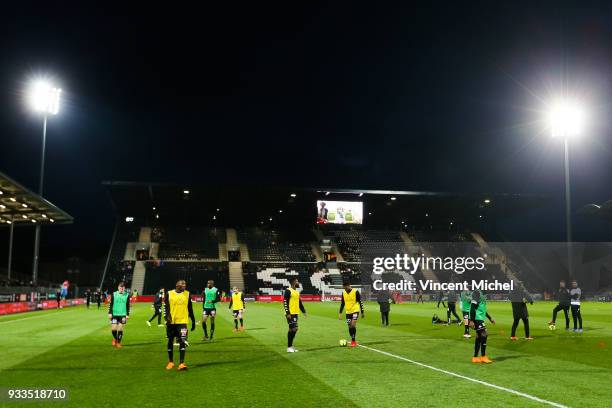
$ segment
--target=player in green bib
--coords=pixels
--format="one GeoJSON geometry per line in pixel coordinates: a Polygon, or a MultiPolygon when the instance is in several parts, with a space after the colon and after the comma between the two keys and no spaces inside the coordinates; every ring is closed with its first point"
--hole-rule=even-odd
{"type": "Polygon", "coordinates": [[[120,282],[118,285],[118,290],[113,293],[109,302],[108,315],[111,322],[111,327],[113,338],[112,345],[117,348],[121,348],[121,342],[123,335],[123,327],[129,318],[130,308],[130,299],[129,295],[126,291],[124,282],[120,282]]]}
{"type": "Polygon", "coordinates": [[[486,295],[478,289],[472,292],[470,311],[470,326],[475,329],[477,335],[475,341],[474,355],[472,359],[472,363],[493,363],[486,354],[486,350],[488,333],[485,324],[485,317],[493,324],[495,324],[495,320],[487,313],[487,302],[486,295]],[[481,357],[478,356],[480,350],[481,357]]]}
{"type": "Polygon", "coordinates": [[[464,329],[464,333],[463,337],[470,338],[469,329],[470,329],[469,322],[471,303],[471,291],[463,290],[460,295],[461,308],[463,319],[464,329]]]}
{"type": "Polygon", "coordinates": [[[216,303],[221,300],[220,292],[214,285],[214,280],[209,280],[205,289],[203,293],[203,305],[202,326],[204,334],[203,340],[210,340],[212,341],[214,333],[215,327],[216,303]],[[210,316],[211,321],[210,330],[210,337],[208,336],[207,327],[207,321],[210,316]]]}

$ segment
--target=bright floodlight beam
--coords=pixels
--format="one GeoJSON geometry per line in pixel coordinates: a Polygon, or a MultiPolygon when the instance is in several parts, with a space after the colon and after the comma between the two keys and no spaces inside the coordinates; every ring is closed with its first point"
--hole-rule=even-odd
{"type": "Polygon", "coordinates": [[[30,107],[36,112],[47,114],[55,115],[59,112],[60,96],[62,90],[53,86],[50,82],[43,80],[38,80],[33,82],[29,91],[28,99],[30,107]]]}
{"type": "Polygon", "coordinates": [[[578,136],[583,132],[585,123],[585,114],[583,109],[577,102],[566,100],[561,100],[554,103],[551,107],[548,113],[548,127],[549,125],[552,137],[561,137],[565,138],[578,136]]]}

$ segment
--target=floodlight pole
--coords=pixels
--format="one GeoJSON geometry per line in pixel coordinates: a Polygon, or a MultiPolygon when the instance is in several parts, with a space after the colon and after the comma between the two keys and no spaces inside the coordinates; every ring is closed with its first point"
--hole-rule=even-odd
{"type": "Polygon", "coordinates": [[[573,269],[572,242],[571,208],[570,183],[569,160],[569,153],[568,138],[564,137],[564,161],[565,183],[565,194],[566,214],[565,212],[566,220],[566,236],[567,256],[569,276],[571,280],[574,278],[573,269]]]}
{"type": "MultiPolygon", "coordinates": [[[[32,273],[32,281],[34,285],[36,285],[38,277],[39,256],[40,236],[40,232],[41,228],[40,223],[37,223],[35,230],[34,253],[32,273]]],[[[44,173],[45,163],[46,135],[47,127],[47,114],[45,111],[43,122],[42,145],[41,161],[40,174],[39,189],[38,193],[42,198],[43,190],[44,173]]]]}
{"type": "Polygon", "coordinates": [[[10,286],[10,284],[12,265],[12,253],[13,249],[14,229],[14,218],[12,215],[11,220],[9,236],[9,245],[8,260],[7,275],[9,283],[10,286]]]}

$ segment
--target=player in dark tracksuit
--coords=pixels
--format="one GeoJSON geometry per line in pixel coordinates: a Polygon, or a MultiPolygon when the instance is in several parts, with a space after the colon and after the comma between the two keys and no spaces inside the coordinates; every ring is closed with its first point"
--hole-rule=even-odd
{"type": "Polygon", "coordinates": [[[379,304],[379,308],[381,315],[381,321],[383,326],[389,326],[389,322],[390,302],[391,300],[388,291],[380,291],[377,295],[377,303],[379,304]]]}
{"type": "Polygon", "coordinates": [[[446,305],[444,301],[444,293],[443,291],[439,291],[437,295],[437,308],[439,308],[440,304],[441,302],[444,308],[446,305]]]}
{"type": "Polygon", "coordinates": [[[162,326],[161,322],[163,305],[165,293],[164,295],[164,289],[162,288],[155,296],[154,303],[153,301],[154,315],[146,322],[149,327],[151,326],[150,322],[154,320],[156,316],[158,321],[158,326],[162,326]]]}
{"type": "Polygon", "coordinates": [[[456,312],[456,304],[458,296],[458,293],[455,291],[453,291],[448,293],[447,304],[447,324],[451,324],[451,314],[455,317],[456,321],[460,323],[462,321],[456,312]]]}
{"type": "Polygon", "coordinates": [[[566,321],[565,329],[569,331],[569,325],[570,321],[569,316],[569,312],[571,299],[569,290],[567,289],[565,281],[561,279],[559,289],[557,294],[558,304],[553,310],[552,320],[547,324],[551,325],[555,325],[556,321],[557,313],[562,310],[563,310],[565,317],[565,323],[566,321]]]}
{"type": "Polygon", "coordinates": [[[529,294],[525,292],[517,290],[511,294],[510,298],[511,298],[514,321],[511,330],[511,340],[517,340],[516,334],[516,330],[521,320],[523,321],[525,332],[525,340],[534,340],[530,335],[529,318],[527,306],[527,302],[533,305],[533,300],[529,294]]]}

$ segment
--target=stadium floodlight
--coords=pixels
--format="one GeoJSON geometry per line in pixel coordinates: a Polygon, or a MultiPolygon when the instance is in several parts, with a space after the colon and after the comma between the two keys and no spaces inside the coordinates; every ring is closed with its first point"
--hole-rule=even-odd
{"type": "MultiPolygon", "coordinates": [[[[43,191],[43,187],[45,160],[47,117],[50,115],[57,115],[59,111],[61,90],[60,88],[56,87],[48,79],[36,79],[31,83],[27,93],[28,104],[33,111],[43,114],[42,150],[41,157],[40,177],[38,194],[42,197],[43,191]]],[[[32,274],[32,281],[35,285],[37,282],[39,258],[40,232],[40,222],[35,227],[34,252],[32,274]]]]}
{"type": "Polygon", "coordinates": [[[190,192],[189,190],[183,190],[183,193],[187,195],[191,193],[190,192]]]}
{"type": "Polygon", "coordinates": [[[59,111],[61,89],[53,86],[48,80],[36,80],[31,85],[28,94],[28,99],[30,107],[36,112],[40,112],[45,114],[56,115],[59,111]]]}
{"type": "Polygon", "coordinates": [[[395,201],[397,198],[393,196],[389,198],[391,199],[389,200],[395,201]]]}
{"type": "Polygon", "coordinates": [[[561,137],[564,141],[564,174],[565,178],[566,230],[567,256],[569,276],[573,278],[573,266],[571,244],[572,238],[571,215],[570,180],[569,169],[569,145],[568,140],[581,135],[584,130],[586,116],[584,108],[575,100],[565,99],[560,99],[549,105],[550,107],[547,113],[547,125],[550,129],[553,138],[561,137]]]}
{"type": "Polygon", "coordinates": [[[294,193],[292,193],[291,192],[290,197],[295,198],[297,195],[294,193]]]}
{"type": "Polygon", "coordinates": [[[576,102],[563,99],[557,101],[552,104],[547,114],[547,124],[550,129],[552,137],[561,137],[565,138],[574,137],[580,135],[583,131],[585,123],[585,114],[583,108],[576,102]]]}

